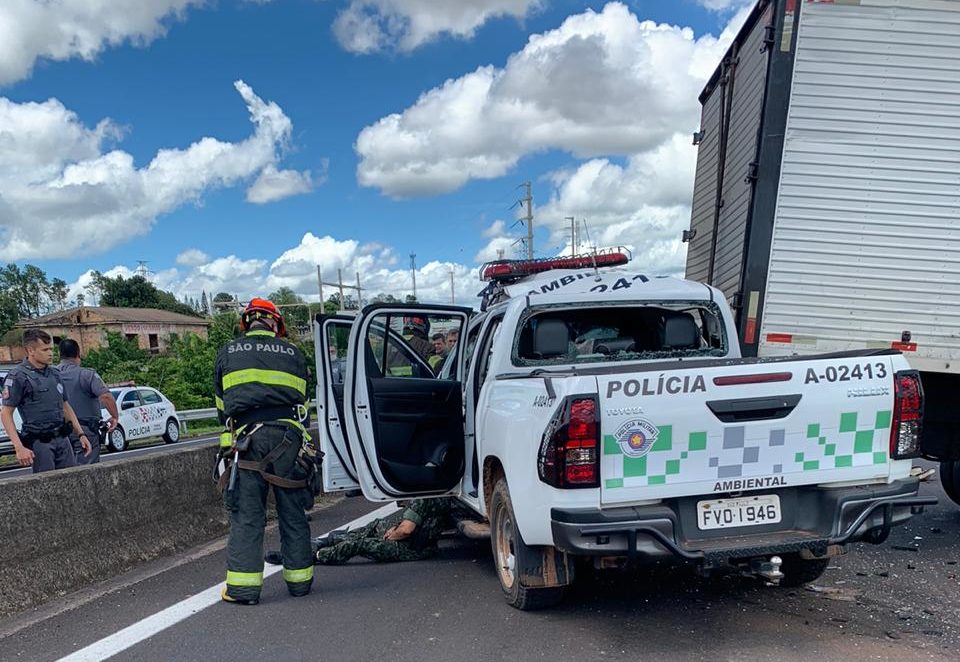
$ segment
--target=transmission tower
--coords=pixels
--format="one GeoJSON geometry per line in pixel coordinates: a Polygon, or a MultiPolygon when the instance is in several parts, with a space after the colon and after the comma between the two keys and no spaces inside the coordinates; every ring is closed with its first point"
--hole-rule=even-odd
{"type": "Polygon", "coordinates": [[[416,281],[416,254],[411,252],[410,257],[410,265],[412,280],[413,297],[416,301],[417,296],[416,281]]]}

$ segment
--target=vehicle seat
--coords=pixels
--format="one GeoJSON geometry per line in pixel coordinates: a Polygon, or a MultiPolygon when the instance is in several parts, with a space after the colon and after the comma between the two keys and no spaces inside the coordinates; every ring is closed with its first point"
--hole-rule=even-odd
{"type": "Polygon", "coordinates": [[[534,332],[532,354],[538,358],[551,358],[565,355],[569,352],[571,333],[565,321],[557,319],[545,319],[539,321],[534,332]]]}
{"type": "Polygon", "coordinates": [[[659,326],[661,346],[662,350],[696,349],[700,347],[700,331],[693,317],[685,313],[673,315],[663,318],[659,326]]]}

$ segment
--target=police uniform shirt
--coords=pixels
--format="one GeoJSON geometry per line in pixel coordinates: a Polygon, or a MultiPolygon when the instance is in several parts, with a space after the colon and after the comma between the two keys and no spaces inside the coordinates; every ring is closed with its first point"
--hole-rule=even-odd
{"type": "Polygon", "coordinates": [[[79,421],[100,421],[102,417],[99,396],[109,392],[109,390],[99,375],[92,368],[86,368],[74,363],[66,362],[57,365],[65,393],[79,421]]]}
{"type": "Polygon", "coordinates": [[[3,405],[18,408],[24,427],[51,428],[61,425],[64,420],[63,403],[70,400],[64,388],[59,371],[51,366],[40,369],[36,368],[25,359],[8,373],[4,383],[3,394],[3,405]]]}

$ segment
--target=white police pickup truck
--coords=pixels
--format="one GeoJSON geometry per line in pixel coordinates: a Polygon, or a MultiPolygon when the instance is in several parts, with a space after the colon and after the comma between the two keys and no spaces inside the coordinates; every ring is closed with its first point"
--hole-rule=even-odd
{"type": "Polygon", "coordinates": [[[919,494],[910,459],[919,455],[923,396],[918,376],[896,350],[862,351],[803,358],[740,359],[731,313],[720,291],[697,282],[653,277],[624,267],[626,254],[612,252],[581,258],[489,263],[481,273],[488,282],[480,312],[445,305],[369,305],[355,318],[333,316],[317,318],[318,408],[326,490],[360,489],[369,500],[382,501],[421,496],[455,495],[490,522],[493,554],[503,592],[511,605],[527,610],[554,604],[574,575],[574,558],[587,556],[598,567],[672,559],[694,564],[703,572],[732,568],[786,586],[813,580],[851,541],[883,542],[890,530],[936,500],[919,494]],[[412,327],[460,327],[460,340],[435,375],[412,327]]]}

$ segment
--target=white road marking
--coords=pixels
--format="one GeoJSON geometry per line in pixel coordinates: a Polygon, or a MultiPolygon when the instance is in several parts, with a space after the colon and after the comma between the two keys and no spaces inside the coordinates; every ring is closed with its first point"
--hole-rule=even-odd
{"type": "MultiPolygon", "coordinates": [[[[60,662],[98,662],[122,652],[164,630],[221,601],[221,594],[224,584],[220,583],[127,627],[61,659],[60,662]]],[[[365,525],[377,518],[389,515],[397,509],[396,503],[390,503],[337,528],[354,529],[365,525]]],[[[280,572],[283,566],[266,565],[264,569],[264,578],[280,572]]]]}

